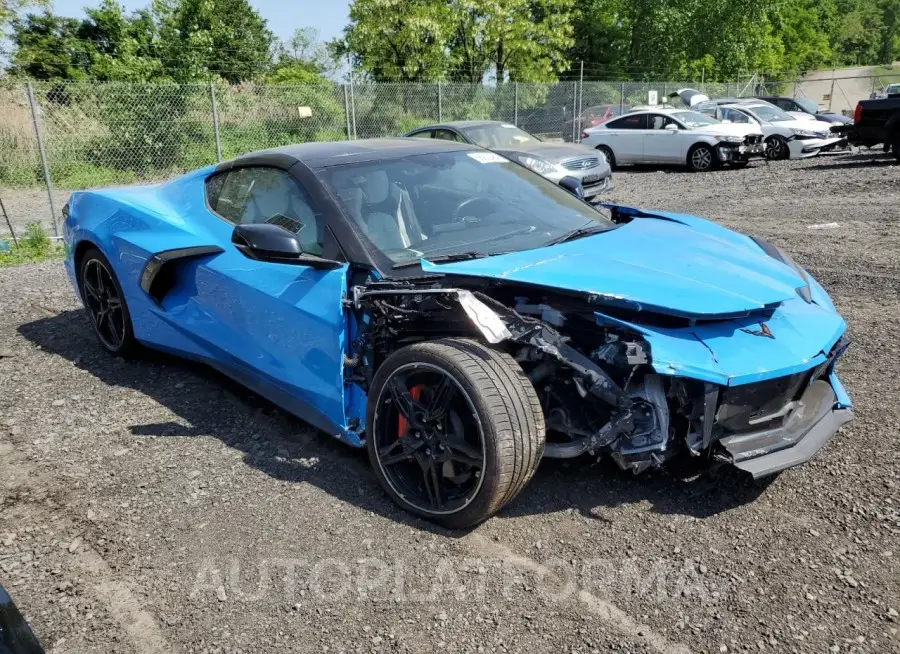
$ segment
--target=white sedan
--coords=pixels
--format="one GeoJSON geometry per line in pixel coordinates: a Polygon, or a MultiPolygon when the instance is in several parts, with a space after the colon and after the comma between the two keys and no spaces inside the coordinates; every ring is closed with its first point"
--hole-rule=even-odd
{"type": "Polygon", "coordinates": [[[736,167],[746,166],[752,156],[765,156],[762,131],[756,126],[723,123],[698,112],[685,109],[662,107],[650,107],[633,111],[619,118],[586,130],[581,143],[603,152],[611,166],[634,164],[668,164],[683,165],[696,172],[705,172],[726,164],[736,167]]]}
{"type": "Polygon", "coordinates": [[[767,102],[759,100],[749,100],[724,103],[715,101],[705,102],[696,106],[697,110],[717,119],[735,124],[749,125],[761,129],[765,136],[766,154],[769,159],[800,159],[814,156],[825,150],[834,148],[842,143],[842,137],[834,135],[831,131],[831,124],[823,121],[796,118],[779,108],[767,102]]]}

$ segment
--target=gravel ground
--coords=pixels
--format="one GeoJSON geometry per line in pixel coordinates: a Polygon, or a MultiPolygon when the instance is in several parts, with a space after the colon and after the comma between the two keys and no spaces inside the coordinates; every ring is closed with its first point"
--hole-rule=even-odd
{"type": "Polygon", "coordinates": [[[848,322],[854,343],[839,369],[856,404],[856,417],[814,462],[763,484],[748,484],[727,469],[690,479],[661,473],[632,478],[606,464],[545,462],[522,495],[498,516],[470,533],[450,533],[396,510],[379,488],[362,455],[329,440],[215,373],[154,354],[127,363],[100,353],[58,263],[0,270],[0,575],[49,651],[88,653],[133,652],[479,651],[586,652],[900,652],[900,453],[896,444],[900,427],[900,229],[897,216],[900,188],[893,159],[865,154],[765,165],[707,175],[662,171],[618,172],[614,201],[697,213],[785,246],[825,284],[848,322]]]}

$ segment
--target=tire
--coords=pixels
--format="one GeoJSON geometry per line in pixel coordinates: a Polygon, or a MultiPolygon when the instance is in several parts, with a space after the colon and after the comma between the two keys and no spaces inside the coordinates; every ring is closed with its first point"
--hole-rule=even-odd
{"type": "Polygon", "coordinates": [[[130,316],[123,291],[108,260],[99,250],[92,248],[86,252],[80,263],[78,276],[79,290],[94,334],[101,346],[108,352],[117,356],[128,356],[136,351],[137,345],[130,316]]]}
{"type": "Polygon", "coordinates": [[[692,172],[708,172],[713,170],[717,167],[718,157],[715,151],[711,146],[702,143],[694,146],[690,149],[687,159],[687,165],[692,172]]]}
{"type": "Polygon", "coordinates": [[[788,159],[790,155],[790,151],[786,142],[783,137],[776,135],[766,140],[766,157],[770,160],[783,160],[788,159]]]}
{"type": "Polygon", "coordinates": [[[609,166],[611,170],[616,169],[616,161],[615,156],[613,152],[609,147],[604,145],[596,146],[596,150],[600,151],[604,156],[607,160],[609,166]]]}
{"type": "Polygon", "coordinates": [[[468,339],[443,339],[406,346],[389,356],[377,371],[370,388],[366,422],[367,450],[377,478],[390,497],[405,510],[450,528],[468,528],[485,521],[512,500],[531,479],[543,455],[545,436],[543,412],[535,390],[515,360],[507,354],[468,339]],[[445,404],[443,418],[431,420],[433,406],[445,404]],[[406,402],[408,412],[400,408],[406,402]]]}

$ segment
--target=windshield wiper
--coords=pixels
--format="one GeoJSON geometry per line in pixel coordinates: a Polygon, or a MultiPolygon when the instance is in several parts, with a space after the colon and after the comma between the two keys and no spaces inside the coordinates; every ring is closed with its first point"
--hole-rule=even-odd
{"type": "Polygon", "coordinates": [[[564,243],[588,236],[604,232],[609,230],[609,228],[595,224],[581,227],[564,234],[546,243],[544,247],[564,243]]]}
{"type": "Polygon", "coordinates": [[[502,252],[486,253],[475,251],[465,251],[467,252],[454,253],[429,257],[427,255],[413,261],[398,263],[392,266],[393,269],[405,268],[420,265],[422,259],[426,259],[432,263],[445,263],[483,258],[500,254],[504,254],[502,252]]]}

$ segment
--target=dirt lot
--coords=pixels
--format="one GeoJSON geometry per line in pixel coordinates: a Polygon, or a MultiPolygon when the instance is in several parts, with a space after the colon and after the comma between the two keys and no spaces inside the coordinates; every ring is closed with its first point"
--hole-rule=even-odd
{"type": "Polygon", "coordinates": [[[604,464],[544,462],[530,486],[502,514],[470,533],[449,533],[403,514],[381,492],[362,455],[329,440],[214,373],[156,355],[127,363],[100,353],[58,264],[0,270],[0,575],[49,651],[82,653],[379,651],[684,652],[900,652],[900,325],[900,182],[894,160],[867,154],[750,167],[708,175],[641,171],[617,173],[616,202],[694,212],[785,246],[822,281],[849,322],[853,345],[839,368],[856,405],[856,417],[812,464],[785,473],[767,484],[750,485],[728,471],[688,479],[663,473],[631,478],[604,464]]]}

